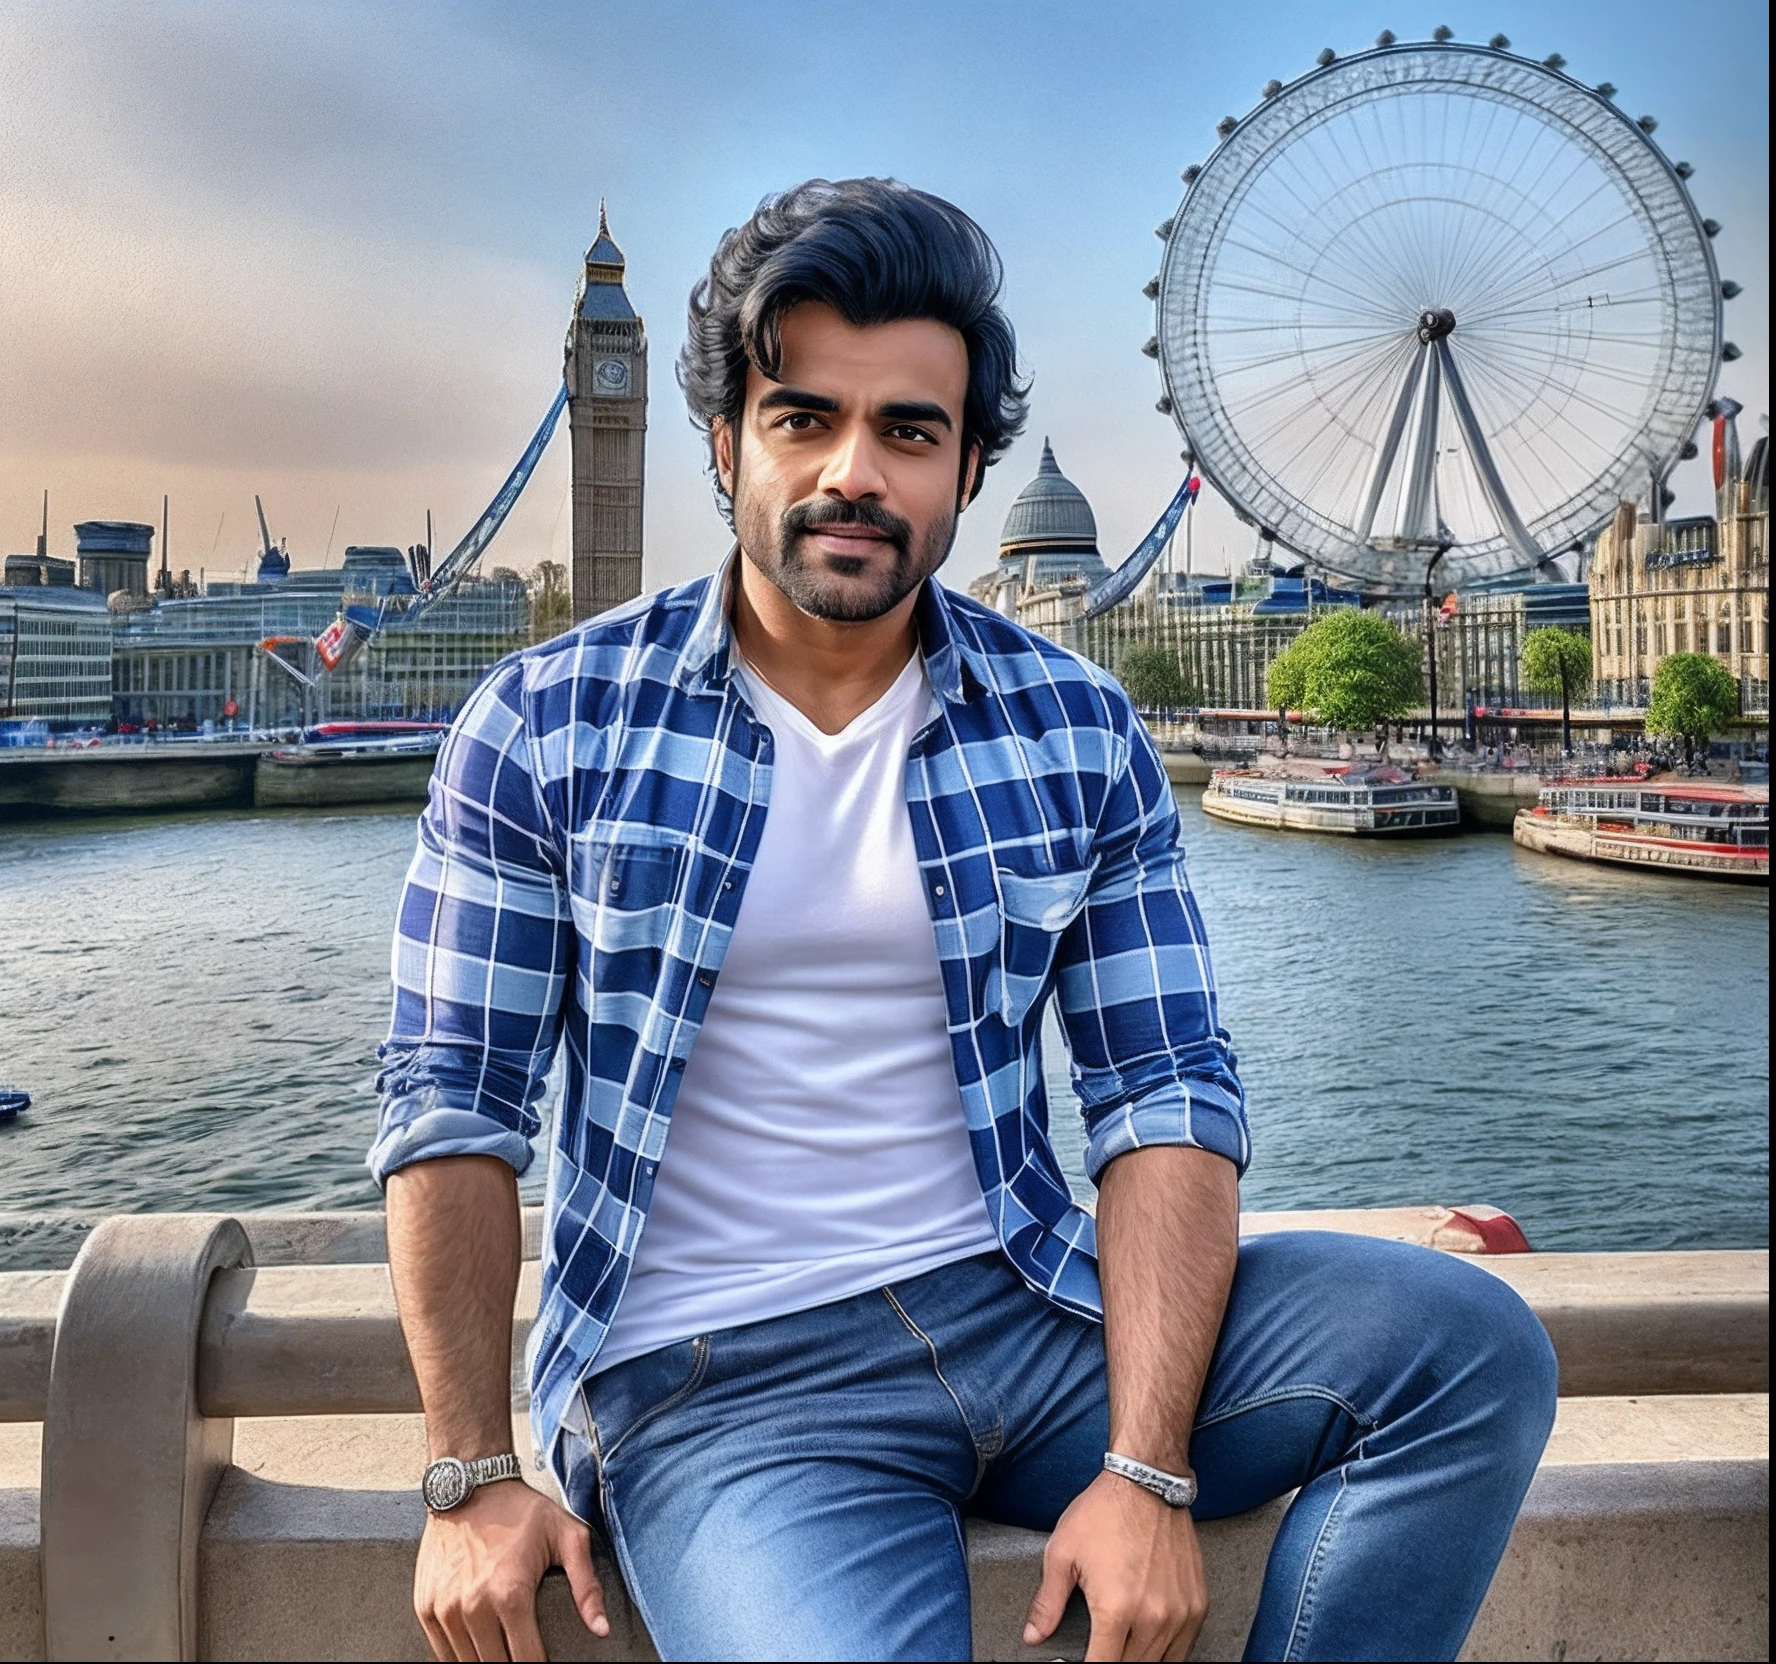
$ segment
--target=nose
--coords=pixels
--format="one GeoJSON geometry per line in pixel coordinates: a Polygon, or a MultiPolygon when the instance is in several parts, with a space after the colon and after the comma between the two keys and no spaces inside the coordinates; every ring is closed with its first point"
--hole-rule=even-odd
{"type": "Polygon", "coordinates": [[[849,501],[884,498],[888,485],[875,435],[863,424],[849,424],[838,433],[825,461],[818,484],[822,493],[849,501]]]}

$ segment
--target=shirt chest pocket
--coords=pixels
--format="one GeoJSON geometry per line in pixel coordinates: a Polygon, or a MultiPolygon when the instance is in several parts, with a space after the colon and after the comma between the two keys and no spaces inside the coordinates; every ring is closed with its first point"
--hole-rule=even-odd
{"type": "Polygon", "coordinates": [[[998,964],[989,972],[985,991],[987,1008],[1009,1026],[1019,1026],[1047,988],[1060,937],[1084,908],[1094,870],[1091,866],[1066,867],[1054,871],[1026,873],[1002,866],[995,870],[1002,907],[1002,922],[998,964]]]}
{"type": "Polygon", "coordinates": [[[571,839],[570,903],[583,955],[597,993],[652,991],[663,954],[671,946],[689,841],[683,833],[640,825],[594,826],[571,839]]]}

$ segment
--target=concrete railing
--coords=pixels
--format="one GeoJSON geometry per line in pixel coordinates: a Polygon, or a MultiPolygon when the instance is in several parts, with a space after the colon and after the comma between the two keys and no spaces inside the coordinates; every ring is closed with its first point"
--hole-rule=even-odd
{"type": "MultiPolygon", "coordinates": [[[[150,1216],[109,1220],[91,1233],[70,1271],[0,1273],[0,1422],[0,1514],[0,1657],[423,1657],[407,1594],[423,1512],[414,1489],[423,1460],[423,1429],[385,1265],[359,1259],[383,1248],[379,1220],[150,1216]],[[255,1265],[258,1252],[298,1261],[319,1253],[359,1263],[255,1265]]],[[[1562,1363],[1563,1420],[1471,1647],[1471,1656],[1753,1657],[1767,1647],[1767,1398],[1768,1370],[1767,1253],[1510,1255],[1475,1261],[1519,1289],[1547,1325],[1562,1363]]],[[[1040,1562],[1040,1537],[976,1523],[971,1529],[978,1657],[1026,1657],[1016,1635],[1040,1562]]],[[[1217,1606],[1195,1656],[1238,1657],[1280,1505],[1203,1527],[1217,1606]]],[[[617,1621],[610,1643],[594,1643],[553,1585],[543,1603],[553,1657],[649,1657],[646,1639],[606,1566],[617,1621]]],[[[516,1360],[537,1301],[538,1266],[528,1262],[520,1284],[513,1386],[516,1411],[524,1392],[516,1360]]],[[[1084,1632],[1076,1625],[1057,1650],[1076,1656],[1084,1632]]]]}

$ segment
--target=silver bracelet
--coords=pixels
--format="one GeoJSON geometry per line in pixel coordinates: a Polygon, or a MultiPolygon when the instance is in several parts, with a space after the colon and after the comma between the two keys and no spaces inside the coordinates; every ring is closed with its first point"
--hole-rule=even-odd
{"type": "Polygon", "coordinates": [[[1198,1485],[1194,1473],[1175,1475],[1115,1452],[1106,1452],[1103,1462],[1105,1470],[1123,1477],[1155,1494],[1169,1507],[1177,1509],[1190,1507],[1197,1499],[1198,1485]]]}

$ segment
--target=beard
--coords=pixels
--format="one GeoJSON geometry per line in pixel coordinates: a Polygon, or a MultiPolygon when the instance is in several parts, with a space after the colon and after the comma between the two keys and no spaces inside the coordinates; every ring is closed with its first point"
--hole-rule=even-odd
{"type": "Polygon", "coordinates": [[[864,623],[886,615],[937,570],[947,558],[957,532],[959,512],[950,512],[921,528],[872,501],[820,498],[796,503],[779,513],[743,491],[736,499],[736,528],[744,554],[799,610],[811,617],[833,622],[864,623]],[[863,526],[881,534],[891,555],[885,570],[875,570],[879,557],[843,556],[810,549],[807,539],[818,530],[839,525],[863,526]]]}

